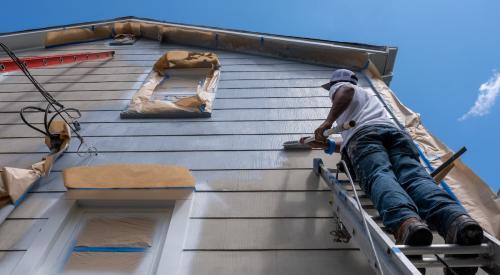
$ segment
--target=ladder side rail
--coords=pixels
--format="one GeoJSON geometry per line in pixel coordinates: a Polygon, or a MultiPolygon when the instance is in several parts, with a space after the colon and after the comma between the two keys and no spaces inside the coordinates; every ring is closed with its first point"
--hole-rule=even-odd
{"type": "MultiPolygon", "coordinates": [[[[115,52],[113,51],[106,51],[102,52],[91,52],[75,53],[65,54],[46,56],[38,56],[19,58],[25,65],[29,69],[36,68],[40,68],[61,65],[101,60],[111,58],[114,56],[115,52]]],[[[9,59],[4,60],[0,60],[0,73],[16,71],[21,70],[14,61],[9,59]]]]}
{"type": "MultiPolygon", "coordinates": [[[[332,192],[333,198],[333,208],[347,230],[368,259],[371,266],[376,270],[379,270],[375,265],[376,261],[367,233],[364,227],[363,221],[360,215],[360,211],[354,199],[343,189],[333,173],[332,173],[325,168],[321,159],[314,159],[314,172],[319,175],[326,181],[332,192]]],[[[374,242],[375,248],[381,262],[384,273],[391,274],[421,274],[411,262],[395,245],[376,223],[370,217],[362,208],[361,212],[365,217],[374,242]]]]}

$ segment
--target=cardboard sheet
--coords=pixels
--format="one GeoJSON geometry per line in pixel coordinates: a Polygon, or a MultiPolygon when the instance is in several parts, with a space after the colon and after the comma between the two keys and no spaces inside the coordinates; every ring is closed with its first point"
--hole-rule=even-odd
{"type": "Polygon", "coordinates": [[[64,183],[67,188],[101,188],[105,189],[114,188],[156,188],[179,187],[194,187],[195,180],[190,171],[184,167],[173,165],[147,164],[111,164],[107,165],[91,166],[74,167],[63,170],[64,183]]]}
{"type": "MultiPolygon", "coordinates": [[[[454,162],[454,167],[444,179],[454,193],[472,217],[478,221],[484,229],[497,238],[500,238],[500,198],[490,189],[488,185],[459,159],[454,162]]],[[[414,140],[419,146],[430,160],[433,167],[437,168],[446,160],[446,156],[450,155],[451,151],[447,146],[434,136],[423,126],[419,114],[414,112],[400,102],[393,92],[378,76],[378,72],[372,67],[365,72],[372,78],[373,84],[398,119],[406,128],[414,140]]]]}
{"type": "Polygon", "coordinates": [[[133,274],[143,274],[148,270],[141,270],[141,263],[146,254],[142,253],[115,253],[93,252],[73,252],[69,258],[61,274],[68,275],[84,275],[93,274],[110,275],[133,274]]]}
{"type": "Polygon", "coordinates": [[[105,217],[93,217],[88,220],[77,238],[76,246],[87,247],[122,247],[145,248],[151,247],[155,228],[155,220],[147,217],[111,217],[107,216],[105,217]]]}

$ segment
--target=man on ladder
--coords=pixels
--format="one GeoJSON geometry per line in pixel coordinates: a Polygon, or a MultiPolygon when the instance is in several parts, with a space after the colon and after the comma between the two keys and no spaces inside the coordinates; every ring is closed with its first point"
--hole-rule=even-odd
{"type": "MultiPolygon", "coordinates": [[[[398,127],[390,118],[383,105],[373,94],[357,85],[358,80],[354,72],[340,68],[334,72],[329,82],[321,86],[329,91],[332,106],[327,118],[315,131],[315,147],[326,147],[327,141],[323,134],[325,130],[331,128],[334,121],[339,125],[352,120],[356,121],[356,126],[341,133],[343,140],[342,151],[344,156],[349,159],[362,188],[370,197],[382,217],[384,225],[394,233],[397,244],[417,246],[427,246],[432,244],[433,235],[426,223],[434,227],[447,243],[465,245],[479,245],[484,237],[482,229],[451,196],[438,186],[420,163],[417,149],[410,136],[398,127]]],[[[478,267],[454,268],[454,272],[460,274],[475,274],[478,267]]]]}

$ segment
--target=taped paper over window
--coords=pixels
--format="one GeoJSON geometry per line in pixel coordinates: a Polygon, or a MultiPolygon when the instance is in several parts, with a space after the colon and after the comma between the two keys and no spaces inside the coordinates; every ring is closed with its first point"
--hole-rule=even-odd
{"type": "Polygon", "coordinates": [[[144,260],[144,253],[117,253],[83,252],[73,252],[69,258],[61,274],[70,275],[106,274],[111,274],[115,275],[120,274],[144,274],[147,270],[147,265],[142,267],[144,260]]]}
{"type": "Polygon", "coordinates": [[[151,247],[153,243],[153,237],[155,226],[155,222],[152,218],[130,217],[94,217],[89,220],[78,236],[76,246],[81,247],[135,247],[144,248],[151,247]]]}
{"type": "Polygon", "coordinates": [[[71,135],[71,131],[68,125],[62,121],[55,120],[50,125],[49,132],[54,135],[58,136],[60,140],[60,144],[55,148],[51,142],[50,138],[46,137],[45,142],[51,152],[40,161],[32,165],[31,169],[27,169],[10,167],[4,167],[0,169],[0,207],[1,207],[9,203],[18,204],[29,189],[40,177],[48,175],[52,168],[54,162],[58,158],[66,151],[69,146],[71,135]]]}
{"type": "Polygon", "coordinates": [[[140,89],[132,98],[127,109],[120,114],[121,118],[176,118],[199,117],[210,117],[212,111],[216,90],[220,75],[220,64],[218,58],[214,53],[204,52],[170,51],[163,55],[155,64],[152,71],[140,89]]]}

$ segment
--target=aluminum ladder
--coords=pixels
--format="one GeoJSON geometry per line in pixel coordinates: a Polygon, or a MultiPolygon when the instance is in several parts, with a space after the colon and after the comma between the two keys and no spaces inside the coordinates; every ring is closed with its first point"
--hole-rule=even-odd
{"type": "Polygon", "coordinates": [[[417,268],[445,267],[444,263],[450,267],[470,267],[475,266],[480,267],[489,274],[500,274],[500,242],[493,236],[485,232],[485,237],[482,245],[472,246],[464,246],[449,244],[436,244],[421,247],[400,245],[396,245],[393,240],[389,237],[382,227],[377,224],[375,215],[370,216],[360,201],[356,189],[358,188],[350,174],[346,163],[342,160],[338,163],[335,172],[325,167],[323,162],[319,157],[312,161],[315,174],[322,177],[328,185],[332,193],[332,203],[334,217],[337,221],[337,228],[332,232],[336,242],[348,242],[352,239],[365,255],[371,267],[379,274],[421,274],[417,268]],[[346,175],[347,180],[339,180],[339,170],[346,175]],[[452,257],[465,254],[476,255],[471,257],[464,258],[452,257]],[[423,259],[409,259],[408,256],[414,256],[422,254],[423,259]],[[448,255],[445,259],[444,254],[448,255]]]}

